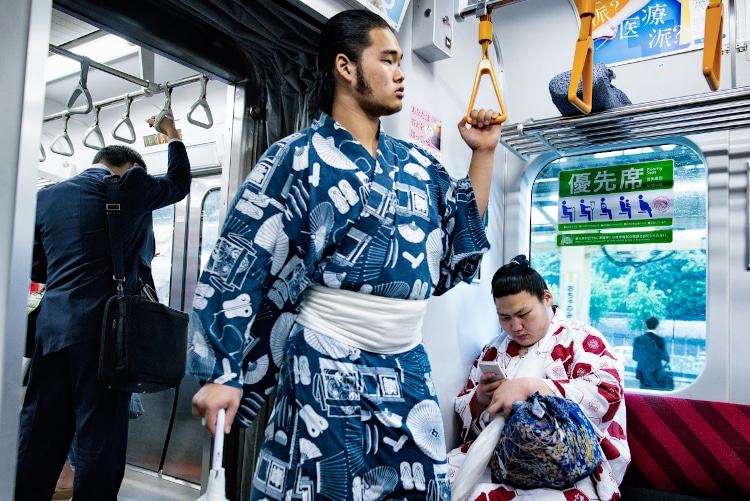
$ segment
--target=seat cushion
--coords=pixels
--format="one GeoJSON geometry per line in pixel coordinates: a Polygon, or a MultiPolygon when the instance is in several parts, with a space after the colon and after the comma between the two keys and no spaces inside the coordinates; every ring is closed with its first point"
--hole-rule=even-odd
{"type": "Polygon", "coordinates": [[[640,487],[687,494],[692,496],[734,500],[750,498],[750,405],[745,405],[649,395],[626,394],[628,440],[632,456],[632,461],[623,483],[640,487]]]}

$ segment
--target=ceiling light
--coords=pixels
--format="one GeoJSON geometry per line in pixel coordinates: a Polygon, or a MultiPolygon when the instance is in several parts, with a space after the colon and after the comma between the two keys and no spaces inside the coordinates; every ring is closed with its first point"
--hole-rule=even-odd
{"type": "MultiPolygon", "coordinates": [[[[109,34],[70,49],[69,51],[79,55],[89,57],[92,61],[105,64],[131,54],[137,53],[139,48],[114,35],[109,34]]],[[[45,81],[50,82],[65,77],[80,73],[80,62],[60,55],[50,55],[46,61],[45,72],[45,81]]]]}

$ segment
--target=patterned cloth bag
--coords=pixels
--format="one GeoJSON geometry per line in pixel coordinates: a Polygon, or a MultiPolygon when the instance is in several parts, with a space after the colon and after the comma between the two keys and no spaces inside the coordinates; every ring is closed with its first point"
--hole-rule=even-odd
{"type": "Polygon", "coordinates": [[[524,401],[515,402],[512,414],[502,431],[489,465],[494,482],[507,484],[522,488],[561,488],[570,486],[593,473],[602,461],[602,453],[593,426],[577,404],[562,398],[553,396],[541,396],[537,392],[524,401]]]}

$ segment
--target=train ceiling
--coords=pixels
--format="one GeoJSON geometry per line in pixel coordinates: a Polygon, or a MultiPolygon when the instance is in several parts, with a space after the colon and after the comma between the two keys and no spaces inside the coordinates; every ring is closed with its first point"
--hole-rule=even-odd
{"type": "Polygon", "coordinates": [[[57,45],[74,39],[76,34],[89,35],[89,25],[113,34],[224,82],[233,84],[263,78],[264,69],[288,66],[290,62],[298,67],[300,73],[307,73],[314,67],[315,49],[323,20],[314,18],[285,0],[162,0],[158,2],[142,0],[55,0],[52,5],[58,10],[75,18],[52,28],[50,43],[57,45]],[[84,21],[78,25],[74,19],[84,21]]]}

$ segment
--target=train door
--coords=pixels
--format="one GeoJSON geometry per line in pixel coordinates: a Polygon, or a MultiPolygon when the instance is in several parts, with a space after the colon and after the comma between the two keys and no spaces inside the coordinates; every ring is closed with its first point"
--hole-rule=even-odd
{"type": "MultiPolygon", "coordinates": [[[[50,26],[50,51],[45,98],[45,113],[41,149],[47,153],[39,165],[39,177],[54,182],[73,176],[90,165],[96,149],[89,139],[91,121],[101,128],[102,144],[129,143],[141,153],[151,173],[157,176],[165,172],[168,161],[166,144],[144,124],[144,119],[169,103],[188,151],[193,179],[190,195],[178,204],[155,211],[153,217],[157,252],[151,264],[159,301],[176,309],[189,312],[199,271],[216,239],[218,230],[219,202],[224,141],[227,98],[233,91],[233,86],[196,74],[196,70],[138,47],[126,44],[125,40],[54,9],[50,26]],[[89,57],[92,65],[86,86],[97,114],[78,114],[71,118],[64,112],[71,89],[75,88],[80,72],[75,57],[89,57]],[[54,147],[63,121],[69,136],[69,151],[54,147]],[[152,95],[139,88],[145,81],[164,86],[168,93],[152,95]],[[149,75],[145,79],[132,76],[145,73],[149,75]],[[115,47],[124,46],[122,54],[116,52],[115,47]]],[[[173,391],[140,395],[145,413],[130,421],[127,463],[148,473],[163,472],[166,476],[196,484],[200,484],[205,431],[191,413],[191,398],[198,388],[197,380],[186,375],[177,394],[173,391]]]]}
{"type": "MultiPolygon", "coordinates": [[[[200,272],[205,265],[218,235],[219,225],[220,189],[221,173],[208,171],[209,173],[194,177],[189,197],[175,206],[163,208],[154,213],[154,227],[157,243],[157,254],[153,261],[153,276],[161,300],[175,308],[190,311],[193,293],[200,272]]],[[[131,421],[128,446],[127,462],[131,465],[197,484],[201,483],[201,468],[204,430],[199,420],[191,415],[191,397],[198,389],[198,383],[194,378],[187,376],[182,381],[175,403],[175,393],[171,391],[141,395],[145,414],[131,421]],[[169,423],[174,404],[174,422],[169,423]],[[165,443],[168,439],[168,446],[165,453],[165,443]]]]}

